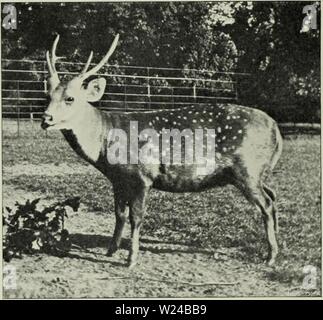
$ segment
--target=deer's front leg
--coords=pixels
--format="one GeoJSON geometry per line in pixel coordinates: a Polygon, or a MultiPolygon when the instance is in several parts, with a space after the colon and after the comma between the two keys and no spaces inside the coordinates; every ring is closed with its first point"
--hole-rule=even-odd
{"type": "Polygon", "coordinates": [[[114,198],[115,202],[115,212],[116,222],[113,237],[109,245],[107,256],[112,256],[118,249],[120,245],[122,237],[122,234],[127,217],[127,207],[126,202],[122,197],[120,194],[115,192],[114,198]]]}
{"type": "Polygon", "coordinates": [[[129,215],[131,227],[131,246],[128,259],[128,267],[133,268],[137,262],[139,251],[139,234],[142,221],[146,208],[146,202],[148,190],[144,189],[137,193],[135,198],[130,202],[129,209],[129,215]]]}

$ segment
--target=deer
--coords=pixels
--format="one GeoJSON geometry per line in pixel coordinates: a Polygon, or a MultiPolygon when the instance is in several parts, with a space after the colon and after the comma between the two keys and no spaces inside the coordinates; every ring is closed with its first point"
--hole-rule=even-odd
{"type": "Polygon", "coordinates": [[[93,55],[92,50],[82,72],[69,80],[60,81],[56,67],[56,61],[62,57],[56,56],[56,49],[59,38],[58,34],[50,52],[45,52],[48,66],[48,87],[49,103],[43,115],[41,126],[44,130],[60,130],[68,143],[75,152],[97,169],[111,182],[114,196],[115,225],[113,235],[107,247],[107,255],[112,256],[120,246],[125,222],[129,219],[131,230],[131,237],[127,266],[132,269],[138,261],[140,231],[146,211],[149,192],[154,189],[176,193],[189,192],[201,192],[207,189],[229,185],[235,186],[253,207],[261,213],[264,223],[268,253],[267,262],[269,266],[274,265],[278,252],[276,236],[278,232],[278,214],[276,206],[276,194],[265,182],[269,173],[273,171],[281,155],[283,142],[277,123],[261,110],[236,104],[224,103],[185,106],[171,109],[154,109],[149,111],[119,112],[103,111],[93,106],[93,102],[99,101],[105,93],[106,79],[96,73],[108,62],[117,45],[120,35],[116,35],[107,53],[98,64],[89,70],[93,55]],[[109,134],[116,128],[122,129],[130,140],[129,122],[137,122],[140,129],[151,128],[160,133],[164,128],[173,129],[209,127],[214,130],[215,151],[213,171],[199,175],[198,166],[195,162],[189,164],[183,163],[177,164],[157,162],[152,164],[112,163],[108,162],[109,150],[109,134]]]}

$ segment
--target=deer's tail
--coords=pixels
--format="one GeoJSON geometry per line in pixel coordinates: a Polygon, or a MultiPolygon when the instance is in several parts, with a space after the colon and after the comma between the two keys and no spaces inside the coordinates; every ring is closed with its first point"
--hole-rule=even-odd
{"type": "Polygon", "coordinates": [[[282,153],[283,147],[283,140],[278,126],[276,122],[275,121],[273,128],[273,138],[275,142],[275,147],[271,160],[270,167],[272,171],[275,167],[282,153]]]}

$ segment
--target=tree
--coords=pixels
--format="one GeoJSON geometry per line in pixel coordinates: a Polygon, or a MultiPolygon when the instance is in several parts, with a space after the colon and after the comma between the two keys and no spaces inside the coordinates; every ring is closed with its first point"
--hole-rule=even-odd
{"type": "MultiPolygon", "coordinates": [[[[242,103],[269,110],[270,113],[278,117],[277,112],[291,105],[295,106],[301,117],[314,117],[320,105],[320,8],[318,4],[318,28],[307,33],[299,33],[304,16],[302,9],[308,2],[288,2],[211,2],[115,3],[16,3],[18,14],[18,30],[3,31],[2,44],[2,58],[28,58],[44,60],[45,50],[50,48],[57,32],[61,35],[58,51],[70,61],[84,62],[90,51],[94,50],[94,62],[99,60],[106,52],[115,34],[120,33],[120,39],[117,50],[111,59],[110,64],[202,69],[214,71],[235,71],[251,73],[250,77],[239,78],[239,92],[242,103]]],[[[209,72],[183,71],[185,75],[200,77],[205,76],[212,77],[213,72],[209,72]]],[[[164,71],[150,71],[162,76],[164,71]]]]}
{"type": "Polygon", "coordinates": [[[3,53],[5,58],[44,58],[44,53],[52,44],[55,34],[59,33],[61,37],[59,49],[64,55],[78,59],[87,55],[91,49],[99,56],[105,53],[116,32],[121,34],[119,47],[112,60],[125,64],[147,65],[147,60],[151,66],[187,67],[232,69],[234,62],[230,60],[234,49],[227,35],[210,28],[207,22],[210,7],[210,3],[170,3],[39,3],[15,4],[18,8],[18,30],[3,33],[4,47],[3,53]]]}
{"type": "MultiPolygon", "coordinates": [[[[280,117],[284,107],[295,106],[295,119],[305,117],[318,120],[317,114],[320,104],[320,27],[307,33],[300,33],[304,16],[302,12],[303,7],[309,3],[306,2],[254,2],[252,6],[242,5],[234,12],[235,23],[226,28],[232,37],[240,53],[238,69],[249,72],[253,75],[251,81],[240,89],[245,103],[268,109],[274,115],[280,117]]],[[[317,21],[321,20],[318,15],[317,21]]]]}

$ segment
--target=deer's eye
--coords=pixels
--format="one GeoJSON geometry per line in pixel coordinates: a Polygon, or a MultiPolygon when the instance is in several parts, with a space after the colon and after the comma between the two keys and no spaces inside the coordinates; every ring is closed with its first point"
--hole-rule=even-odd
{"type": "Polygon", "coordinates": [[[65,102],[69,104],[70,104],[74,102],[74,98],[72,97],[67,97],[66,99],[65,97],[65,102]]]}

